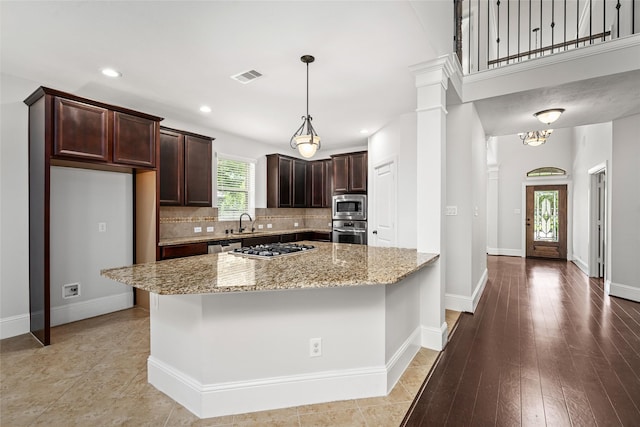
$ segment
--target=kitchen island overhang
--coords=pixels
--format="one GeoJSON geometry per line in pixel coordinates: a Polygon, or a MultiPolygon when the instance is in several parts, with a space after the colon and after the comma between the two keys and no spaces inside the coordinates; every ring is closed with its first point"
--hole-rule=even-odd
{"type": "Polygon", "coordinates": [[[439,263],[437,254],[419,254],[414,250],[312,242],[318,248],[310,253],[269,260],[246,259],[228,254],[212,254],[102,271],[103,276],[151,291],[151,352],[148,362],[148,381],[198,416],[203,418],[324,402],[386,395],[393,387],[421,346],[441,350],[447,334],[444,318],[444,292],[439,282],[439,263]],[[311,346],[320,339],[320,356],[315,355],[311,346]]]}

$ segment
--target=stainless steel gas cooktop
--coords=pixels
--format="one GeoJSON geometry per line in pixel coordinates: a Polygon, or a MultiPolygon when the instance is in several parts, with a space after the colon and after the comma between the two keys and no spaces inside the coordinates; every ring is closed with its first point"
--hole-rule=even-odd
{"type": "Polygon", "coordinates": [[[273,243],[271,244],[267,244],[237,248],[230,252],[231,254],[241,256],[265,259],[282,256],[302,253],[316,248],[312,245],[308,245],[289,243],[273,243]]]}

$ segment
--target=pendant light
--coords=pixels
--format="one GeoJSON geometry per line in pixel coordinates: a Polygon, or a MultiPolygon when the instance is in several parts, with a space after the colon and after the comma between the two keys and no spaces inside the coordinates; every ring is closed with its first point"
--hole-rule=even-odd
{"type": "Polygon", "coordinates": [[[524,145],[537,146],[544,144],[553,131],[553,129],[547,129],[549,130],[533,131],[522,133],[517,134],[522,139],[524,145]]]}
{"type": "Polygon", "coordinates": [[[306,64],[307,68],[307,100],[307,109],[306,116],[302,116],[303,123],[302,124],[293,135],[290,140],[290,144],[291,148],[295,149],[297,148],[301,156],[305,158],[311,158],[320,147],[320,138],[311,124],[312,118],[309,114],[309,63],[314,62],[315,58],[310,55],[305,55],[301,57],[301,61],[306,64]]]}

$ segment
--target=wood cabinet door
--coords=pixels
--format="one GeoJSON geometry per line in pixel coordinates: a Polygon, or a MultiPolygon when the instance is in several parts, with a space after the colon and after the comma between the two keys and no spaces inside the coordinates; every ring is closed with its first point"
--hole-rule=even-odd
{"type": "Polygon", "coordinates": [[[199,138],[187,135],[185,138],[185,144],[184,181],[185,189],[184,204],[187,206],[203,206],[208,207],[212,206],[212,141],[209,139],[199,138]]]}
{"type": "Polygon", "coordinates": [[[367,153],[366,152],[349,155],[349,182],[348,186],[350,192],[367,192],[367,170],[368,166],[367,159],[367,153]]]}
{"type": "Polygon", "coordinates": [[[109,122],[111,116],[108,109],[80,102],[54,96],[54,140],[53,155],[58,156],[71,157],[106,162],[111,161],[111,138],[109,122]]]}
{"type": "Polygon", "coordinates": [[[156,121],[115,111],[114,113],[114,146],[113,159],[114,163],[125,164],[135,166],[139,166],[152,168],[156,166],[156,138],[158,125],[156,121]]]}
{"type": "Polygon", "coordinates": [[[310,162],[308,165],[310,180],[309,193],[309,207],[320,208],[325,205],[325,162],[323,160],[310,162]]]}
{"type": "Polygon", "coordinates": [[[293,189],[292,175],[293,165],[293,160],[289,158],[279,157],[278,160],[278,205],[275,207],[292,207],[293,205],[292,197],[293,189]]]}
{"type": "Polygon", "coordinates": [[[346,156],[337,156],[332,158],[333,164],[333,186],[334,192],[339,193],[344,193],[349,191],[349,157],[345,155],[346,156]]]}
{"type": "Polygon", "coordinates": [[[324,183],[325,187],[324,192],[324,196],[323,207],[332,207],[333,185],[333,163],[331,159],[323,160],[325,174],[324,183]]]}
{"type": "Polygon", "coordinates": [[[169,246],[165,246],[161,247],[161,259],[168,259],[184,257],[207,254],[208,252],[208,245],[205,241],[205,243],[196,243],[180,245],[169,246]]]}
{"type": "Polygon", "coordinates": [[[303,160],[293,159],[293,171],[292,175],[293,181],[293,207],[307,207],[307,162],[303,160]]]}
{"type": "Polygon", "coordinates": [[[161,130],[160,135],[160,159],[158,164],[160,179],[160,205],[182,205],[184,201],[184,138],[182,134],[175,132],[161,130]]]}

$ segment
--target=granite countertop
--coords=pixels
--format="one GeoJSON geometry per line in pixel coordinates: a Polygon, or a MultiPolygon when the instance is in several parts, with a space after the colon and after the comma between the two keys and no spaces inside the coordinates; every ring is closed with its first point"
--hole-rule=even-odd
{"type": "Polygon", "coordinates": [[[102,270],[100,275],[119,282],[160,295],[199,294],[337,287],[388,284],[396,283],[410,274],[436,261],[440,255],[435,254],[419,253],[414,249],[388,248],[349,244],[318,242],[302,242],[313,245],[315,249],[296,254],[266,259],[248,258],[227,253],[207,254],[102,270]]]}
{"type": "Polygon", "coordinates": [[[248,232],[220,235],[210,235],[196,236],[173,238],[161,239],[158,244],[158,246],[168,246],[184,244],[207,242],[213,242],[231,240],[239,240],[248,238],[268,236],[310,232],[327,233],[331,233],[331,229],[319,229],[299,228],[301,229],[289,230],[270,230],[266,231],[262,230],[253,232],[248,232]]]}

